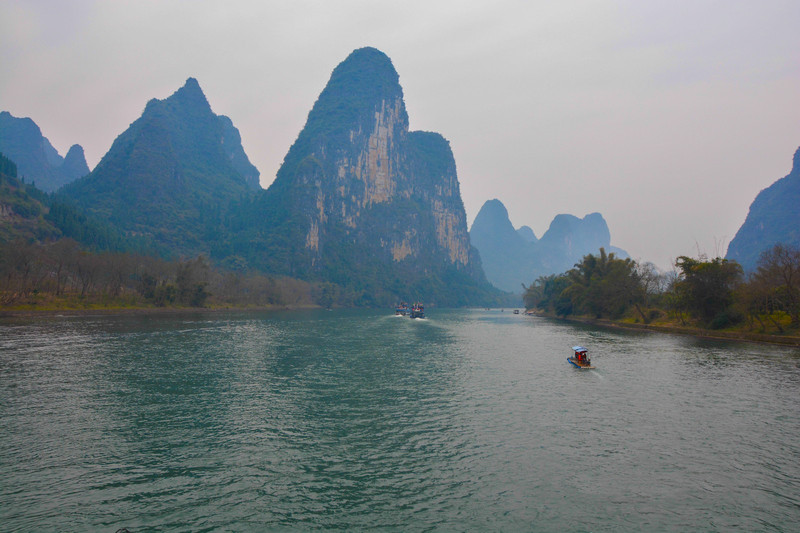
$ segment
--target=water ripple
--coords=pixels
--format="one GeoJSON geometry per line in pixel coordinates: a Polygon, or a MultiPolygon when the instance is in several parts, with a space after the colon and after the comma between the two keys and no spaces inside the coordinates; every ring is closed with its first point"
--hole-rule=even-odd
{"type": "Polygon", "coordinates": [[[625,530],[790,530],[800,513],[800,414],[795,407],[800,377],[796,350],[715,342],[649,334],[612,332],[488,311],[432,311],[428,321],[409,321],[369,311],[195,314],[162,317],[55,318],[38,321],[13,320],[0,323],[0,518],[4,531],[74,530],[79,531],[171,531],[365,529],[395,531],[468,530],[616,531],[625,530]],[[598,371],[576,372],[564,362],[569,345],[590,345],[598,371]]]}

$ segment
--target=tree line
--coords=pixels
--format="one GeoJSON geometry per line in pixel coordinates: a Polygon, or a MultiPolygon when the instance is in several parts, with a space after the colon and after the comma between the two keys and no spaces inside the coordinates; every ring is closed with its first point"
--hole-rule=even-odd
{"type": "Polygon", "coordinates": [[[628,258],[619,258],[601,248],[598,255],[588,254],[570,270],[562,274],[541,277],[525,288],[523,296],[526,308],[560,316],[589,316],[594,318],[625,319],[643,323],[665,320],[703,328],[747,327],[752,330],[783,333],[788,329],[800,330],[800,249],[779,244],[762,253],[755,271],[746,275],[738,262],[717,257],[712,259],[681,256],[675,260],[675,271],[662,273],[651,263],[640,263],[628,258]]]}
{"type": "Polygon", "coordinates": [[[213,266],[205,256],[172,260],[130,252],[98,252],[85,249],[71,238],[64,238],[45,244],[21,239],[0,243],[0,308],[49,308],[104,306],[133,307],[227,307],[331,305],[341,299],[338,287],[331,284],[316,284],[290,278],[277,277],[213,266]]]}

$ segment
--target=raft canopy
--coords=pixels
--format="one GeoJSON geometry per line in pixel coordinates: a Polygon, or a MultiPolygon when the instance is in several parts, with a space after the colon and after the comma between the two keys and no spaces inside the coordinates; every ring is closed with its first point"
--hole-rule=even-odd
{"type": "Polygon", "coordinates": [[[581,346],[573,346],[572,348],[574,352],[578,353],[582,352],[586,352],[589,351],[585,348],[581,346]]]}

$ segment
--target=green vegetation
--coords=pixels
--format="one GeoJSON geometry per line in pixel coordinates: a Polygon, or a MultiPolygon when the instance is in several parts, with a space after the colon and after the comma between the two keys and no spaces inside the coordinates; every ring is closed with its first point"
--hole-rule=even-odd
{"type": "Polygon", "coordinates": [[[800,249],[777,245],[761,255],[756,271],[746,278],[740,265],[734,261],[720,258],[715,259],[680,257],[675,261],[676,271],[665,274],[658,273],[652,264],[640,264],[629,259],[620,259],[600,248],[599,256],[587,255],[568,272],[539,278],[525,290],[523,297],[527,309],[564,317],[586,317],[594,319],[607,319],[624,323],[656,324],[714,330],[746,331],[763,334],[797,334],[800,329],[800,249]]]}
{"type": "Polygon", "coordinates": [[[89,250],[138,251],[155,250],[148,241],[140,238],[135,239],[124,236],[110,225],[85,214],[68,200],[58,195],[45,193],[32,184],[27,184],[17,177],[17,167],[13,162],[0,153],[0,211],[3,215],[0,219],[0,242],[10,242],[18,239],[30,242],[44,242],[66,237],[74,239],[89,250]]]}
{"type": "Polygon", "coordinates": [[[97,308],[306,306],[315,305],[317,296],[326,296],[328,304],[337,287],[329,283],[324,292],[312,283],[249,272],[241,258],[231,257],[226,261],[227,267],[214,268],[204,256],[171,261],[158,257],[157,250],[145,239],[125,237],[112,226],[86,215],[69,200],[57,195],[49,195],[17,178],[16,164],[0,153],[0,289],[0,308],[8,310],[92,309],[97,308]]]}
{"type": "Polygon", "coordinates": [[[694,259],[684,256],[677,258],[676,265],[680,271],[680,276],[673,288],[675,302],[699,322],[715,330],[739,322],[737,310],[733,308],[736,290],[741,283],[743,272],[741,267],[737,262],[719,258],[710,260],[694,259]]]}
{"type": "Polygon", "coordinates": [[[0,180],[3,176],[7,176],[17,178],[17,165],[12,161],[0,153],[0,180]]]}
{"type": "Polygon", "coordinates": [[[41,215],[47,211],[44,203],[46,196],[34,187],[17,178],[17,165],[0,153],[0,221],[0,238],[5,240],[19,236],[30,238],[45,238],[56,233],[56,229],[47,223],[41,215]],[[10,221],[16,221],[12,225],[10,221]]]}
{"type": "Polygon", "coordinates": [[[208,253],[209,243],[221,238],[221,223],[230,201],[252,192],[236,165],[244,170],[242,158],[246,158],[238,144],[224,137],[232,134],[230,121],[213,113],[196,80],[188,79],[186,85],[165,100],[150,100],[141,117],[115,140],[110,150],[90,174],[64,187],[60,193],[89,215],[112,225],[128,235],[136,235],[158,244],[162,254],[175,256],[208,253]]]}

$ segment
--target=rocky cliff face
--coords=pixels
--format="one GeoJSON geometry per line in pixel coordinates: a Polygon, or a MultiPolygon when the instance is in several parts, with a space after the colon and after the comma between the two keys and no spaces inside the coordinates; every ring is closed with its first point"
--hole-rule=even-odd
{"type": "Polygon", "coordinates": [[[113,223],[130,235],[143,235],[171,252],[190,254],[208,252],[211,242],[217,237],[218,221],[230,200],[247,193],[258,186],[258,172],[249,162],[241,146],[239,135],[228,118],[214,114],[196,79],[190,77],[184,86],[164,100],[154,99],[148,102],[142,116],[115,140],[110,150],[90,174],[64,188],[63,192],[91,213],[113,223]]]}
{"type": "Polygon", "coordinates": [[[66,158],[61,157],[31,118],[18,118],[5,111],[0,113],[0,151],[17,164],[19,177],[24,177],[27,183],[35,182],[37,188],[47,192],[51,192],[89,173],[83,150],[80,145],[73,145],[68,152],[66,158]]]}
{"type": "Polygon", "coordinates": [[[414,294],[402,294],[401,285],[409,285],[422,294],[430,281],[447,285],[456,277],[462,282],[487,286],[470,246],[454,159],[448,143],[439,133],[409,132],[409,124],[398,76],[388,56],[373,48],[357,49],[333,71],[330,80],[310,112],[306,124],[287,155],[274,183],[267,192],[264,209],[276,215],[277,230],[266,238],[271,243],[291,234],[303,244],[283,266],[292,275],[323,278],[350,285],[355,279],[365,280],[372,291],[393,293],[395,297],[413,298],[414,294]]]}
{"type": "Polygon", "coordinates": [[[541,276],[561,273],[571,269],[585,254],[598,254],[600,247],[623,258],[629,256],[626,252],[610,245],[610,232],[604,218],[598,213],[592,213],[581,219],[572,215],[562,214],[555,217],[547,231],[538,242],[530,228],[515,230],[509,218],[506,207],[497,199],[486,202],[473,223],[470,233],[472,244],[479,250],[486,275],[490,282],[500,289],[517,293],[521,292],[523,284],[528,285],[541,276]]]}
{"type": "Polygon", "coordinates": [[[780,243],[792,247],[800,247],[800,184],[800,147],[793,156],[793,166],[790,173],[759,193],[751,205],[745,221],[729,245],[726,258],[738,261],[747,272],[755,269],[761,253],[780,243]]]}

